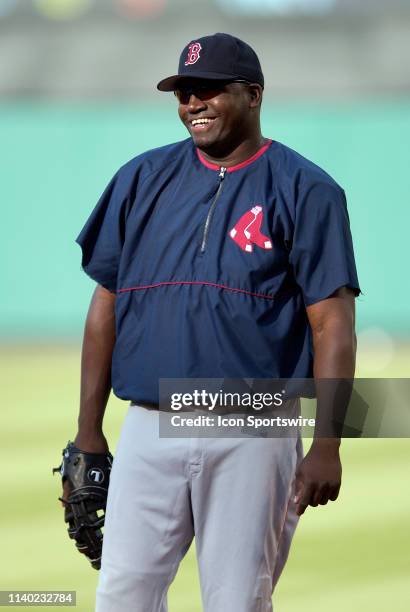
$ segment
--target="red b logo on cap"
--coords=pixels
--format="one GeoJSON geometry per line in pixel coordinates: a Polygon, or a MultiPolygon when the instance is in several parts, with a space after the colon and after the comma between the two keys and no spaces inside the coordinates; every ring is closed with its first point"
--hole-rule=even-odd
{"type": "Polygon", "coordinates": [[[186,63],[185,61],[185,66],[195,64],[198,60],[200,57],[200,52],[202,48],[200,42],[190,43],[188,50],[188,55],[186,63]]]}

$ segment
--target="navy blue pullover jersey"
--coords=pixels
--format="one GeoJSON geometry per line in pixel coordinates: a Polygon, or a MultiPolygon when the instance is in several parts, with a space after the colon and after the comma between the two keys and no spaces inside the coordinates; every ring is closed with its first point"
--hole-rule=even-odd
{"type": "Polygon", "coordinates": [[[159,378],[311,378],[313,374],[312,338],[305,307],[326,298],[341,286],[351,287],[357,296],[361,293],[356,271],[345,192],[326,172],[291,149],[276,141],[269,141],[251,158],[236,166],[226,169],[207,163],[190,139],[146,152],[126,163],[113,177],[76,240],[82,249],[82,267],[89,277],[115,294],[116,336],[112,365],[112,385],[114,393],[122,399],[158,404],[159,378]]]}

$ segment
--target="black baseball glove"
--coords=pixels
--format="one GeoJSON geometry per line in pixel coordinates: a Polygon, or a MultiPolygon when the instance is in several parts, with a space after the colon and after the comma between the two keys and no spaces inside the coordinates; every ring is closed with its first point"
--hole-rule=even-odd
{"type": "Polygon", "coordinates": [[[70,491],[68,499],[58,498],[65,506],[64,517],[67,524],[69,537],[75,540],[76,548],[89,559],[93,568],[100,569],[103,536],[102,529],[104,523],[110,473],[113,460],[111,453],[94,453],[84,452],[77,448],[74,443],[69,441],[66,448],[62,450],[63,458],[61,465],[53,469],[53,473],[60,472],[63,486],[67,480],[70,491]]]}

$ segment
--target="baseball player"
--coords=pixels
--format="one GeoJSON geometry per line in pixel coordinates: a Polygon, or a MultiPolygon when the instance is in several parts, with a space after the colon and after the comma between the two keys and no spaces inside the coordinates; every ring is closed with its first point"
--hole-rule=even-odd
{"type": "MultiPolygon", "coordinates": [[[[158,90],[175,93],[179,116],[189,133],[188,139],[143,153],[118,169],[79,235],[83,269],[97,283],[86,321],[82,353],[81,398],[78,433],[64,456],[64,502],[72,518],[81,503],[69,495],[76,485],[67,475],[78,465],[83,465],[80,482],[88,473],[96,496],[110,475],[101,562],[97,556],[99,540],[79,541],[81,531],[92,525],[83,519],[69,534],[100,570],[96,601],[96,612],[167,612],[167,590],[195,536],[203,606],[206,612],[271,612],[271,596],[286,560],[297,521],[306,508],[337,499],[341,480],[340,439],[315,436],[304,458],[299,437],[163,437],[159,436],[159,379],[198,379],[353,378],[355,365],[355,296],[360,294],[344,190],[321,168],[281,143],[262,136],[259,118],[265,81],[257,55],[248,44],[231,35],[221,33],[192,40],[181,52],[178,73],[159,82],[158,90]],[[110,389],[119,397],[130,402],[112,467],[102,424],[110,389]],[[104,460],[100,468],[91,468],[95,457],[104,460]]],[[[293,408],[300,409],[297,397],[293,408]]]]}

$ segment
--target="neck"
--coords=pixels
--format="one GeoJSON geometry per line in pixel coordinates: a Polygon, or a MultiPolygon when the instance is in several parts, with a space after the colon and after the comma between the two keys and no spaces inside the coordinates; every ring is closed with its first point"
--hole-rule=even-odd
{"type": "Polygon", "coordinates": [[[254,155],[267,141],[262,135],[259,129],[259,132],[243,140],[239,144],[232,143],[228,146],[220,145],[217,147],[204,149],[198,146],[199,151],[205,160],[212,164],[228,168],[239,164],[245,161],[254,155]]]}

